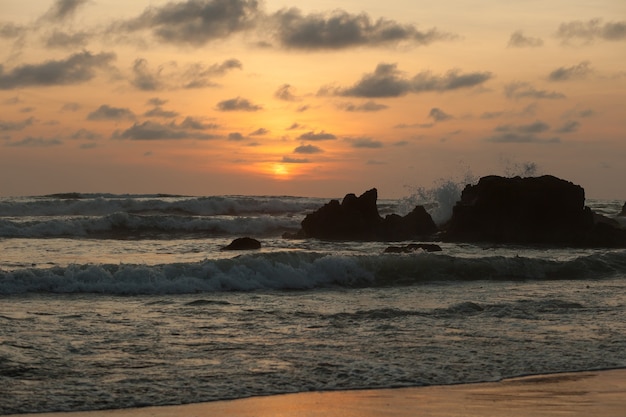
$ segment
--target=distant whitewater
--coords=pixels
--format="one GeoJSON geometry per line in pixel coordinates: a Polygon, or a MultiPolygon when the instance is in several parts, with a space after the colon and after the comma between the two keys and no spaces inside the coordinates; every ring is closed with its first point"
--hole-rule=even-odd
{"type": "MultiPolygon", "coordinates": [[[[34,197],[0,198],[0,330],[0,383],[4,388],[0,414],[172,404],[311,390],[372,388],[489,381],[524,374],[626,367],[626,249],[573,249],[441,242],[442,252],[383,253],[389,243],[282,239],[283,232],[296,233],[303,218],[329,200],[298,197],[127,195],[69,193],[34,197]],[[220,249],[241,235],[261,240],[262,249],[244,252],[225,252],[220,249]]],[[[412,205],[430,198],[433,209],[449,211],[454,188],[412,197],[412,205]]],[[[592,210],[614,219],[623,206],[621,201],[587,201],[592,210]]],[[[406,212],[407,199],[378,201],[380,215],[406,212]]]]}

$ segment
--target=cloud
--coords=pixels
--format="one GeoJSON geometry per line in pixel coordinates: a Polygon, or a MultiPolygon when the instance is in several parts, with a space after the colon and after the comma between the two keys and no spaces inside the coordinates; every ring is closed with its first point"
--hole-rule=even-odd
{"type": "Polygon", "coordinates": [[[18,38],[22,36],[27,32],[27,27],[10,22],[0,22],[0,38],[9,39],[13,39],[18,38]]]}
{"type": "Polygon", "coordinates": [[[0,120],[0,132],[17,131],[21,130],[33,124],[35,119],[31,117],[18,122],[0,120]]]}
{"type": "Polygon", "coordinates": [[[506,97],[512,99],[530,98],[535,99],[563,99],[567,96],[561,93],[553,91],[551,92],[544,90],[538,90],[526,82],[513,82],[505,85],[504,92],[506,97]]]}
{"type": "Polygon", "coordinates": [[[311,161],[307,159],[302,159],[285,156],[283,156],[282,162],[287,163],[308,163],[311,161]]]}
{"type": "Polygon", "coordinates": [[[148,8],[140,15],[132,19],[116,23],[109,30],[114,33],[120,31],[130,33],[143,30],[149,30],[155,38],[162,42],[176,44],[196,46],[201,46],[211,41],[226,38],[235,33],[240,32],[253,26],[258,13],[259,2],[255,0],[188,0],[179,2],[169,2],[159,7],[154,6],[148,8]]]}
{"type": "Polygon", "coordinates": [[[329,92],[336,95],[373,98],[404,96],[409,93],[434,92],[442,92],[478,86],[493,77],[490,72],[476,72],[462,75],[459,70],[450,70],[445,75],[437,76],[428,71],[419,73],[412,78],[405,77],[403,73],[398,70],[396,64],[379,63],[373,73],[366,74],[352,87],[340,89],[320,89],[321,95],[329,92]]]}
{"type": "Polygon", "coordinates": [[[269,133],[269,130],[268,130],[264,128],[260,128],[254,131],[249,134],[251,136],[260,136],[265,135],[269,133]]]}
{"type": "Polygon", "coordinates": [[[293,152],[295,153],[306,154],[312,154],[323,153],[324,151],[320,147],[313,145],[308,144],[310,145],[302,145],[295,148],[293,152]]]}
{"type": "Polygon", "coordinates": [[[85,47],[92,36],[92,35],[86,32],[67,33],[56,30],[51,33],[46,35],[45,42],[45,46],[49,48],[70,49],[76,49],[85,47]]]}
{"type": "Polygon", "coordinates": [[[550,126],[544,122],[538,120],[530,124],[518,125],[503,125],[497,126],[494,130],[497,134],[487,139],[487,141],[501,143],[559,143],[560,139],[555,137],[546,139],[538,136],[540,134],[549,130],[550,126]]]}
{"type": "Polygon", "coordinates": [[[253,112],[257,111],[262,110],[262,107],[258,105],[252,104],[249,100],[238,97],[222,101],[217,104],[217,109],[221,111],[244,111],[253,112]]]}
{"type": "Polygon", "coordinates": [[[321,132],[317,133],[313,131],[308,132],[303,134],[299,136],[299,139],[315,141],[330,140],[335,140],[336,138],[335,134],[327,133],[322,130],[321,132]]]}
{"type": "Polygon", "coordinates": [[[133,86],[140,90],[147,91],[154,91],[169,88],[178,88],[191,89],[217,86],[217,84],[211,80],[214,77],[223,76],[228,72],[234,69],[240,69],[243,67],[240,61],[235,59],[229,59],[222,62],[207,66],[200,62],[189,64],[180,69],[174,60],[161,65],[152,70],[145,58],[139,58],[134,61],[132,71],[134,76],[130,81],[133,86]]]}
{"type": "Polygon", "coordinates": [[[75,112],[81,109],[81,105],[79,103],[73,102],[72,102],[64,104],[61,108],[61,111],[70,111],[75,112]]]}
{"type": "Polygon", "coordinates": [[[298,123],[294,123],[288,127],[287,130],[294,130],[304,128],[304,126],[298,123]]]}
{"type": "Polygon", "coordinates": [[[87,115],[87,120],[97,121],[98,120],[133,120],[135,117],[134,113],[128,108],[120,108],[112,107],[108,105],[102,105],[97,109],[87,115]]]}
{"type": "Polygon", "coordinates": [[[161,69],[154,72],[149,69],[147,59],[139,58],[134,61],[132,71],[134,76],[130,83],[138,89],[144,91],[152,91],[161,89],[163,86],[160,80],[159,81],[161,69]]]}
{"type": "Polygon", "coordinates": [[[214,64],[206,68],[202,63],[195,63],[190,65],[184,70],[180,76],[183,88],[191,89],[196,88],[200,88],[216,86],[216,84],[210,79],[214,77],[222,76],[235,69],[242,69],[243,67],[242,63],[236,59],[229,59],[219,64],[214,64]]]}
{"type": "Polygon", "coordinates": [[[580,122],[576,121],[568,121],[562,126],[558,129],[557,128],[556,132],[561,133],[570,133],[574,132],[578,130],[580,126],[580,122]]]}
{"type": "Polygon", "coordinates": [[[440,122],[449,120],[453,118],[454,117],[450,115],[438,108],[432,108],[429,113],[429,117],[433,119],[436,122],[440,122]]]}
{"type": "Polygon", "coordinates": [[[168,111],[161,108],[163,107],[157,106],[152,109],[144,113],[145,118],[146,117],[153,117],[168,118],[172,118],[176,117],[180,114],[174,111],[168,111]]]}
{"type": "Polygon", "coordinates": [[[403,42],[418,45],[427,45],[436,41],[453,39],[457,36],[433,28],[423,31],[417,29],[414,25],[398,23],[394,21],[381,18],[373,21],[366,13],[356,14],[351,14],[342,10],[336,10],[330,13],[316,13],[305,15],[297,8],[291,8],[278,11],[269,18],[280,45],[286,48],[313,50],[327,49],[336,50],[350,47],[367,46],[383,46],[397,44],[403,42]]]}
{"type": "Polygon", "coordinates": [[[383,147],[383,143],[379,141],[373,140],[372,138],[364,137],[366,138],[347,139],[351,144],[352,147],[357,148],[370,148],[370,149],[383,147]]]}
{"type": "Polygon", "coordinates": [[[583,79],[593,71],[590,67],[590,61],[584,61],[572,67],[564,68],[566,67],[561,67],[551,72],[547,78],[551,81],[564,81],[572,79],[583,79]]]}
{"type": "MultiPolygon", "coordinates": [[[[177,126],[180,128],[185,129],[198,130],[215,129],[219,127],[219,125],[212,123],[205,123],[201,120],[191,117],[187,117],[177,126]]],[[[174,124],[171,126],[176,127],[176,125],[174,124]]]]}
{"type": "Polygon", "coordinates": [[[288,101],[297,101],[298,99],[296,95],[294,94],[294,90],[292,86],[288,84],[283,84],[278,88],[274,94],[275,97],[281,100],[288,101]]]}
{"type": "Polygon", "coordinates": [[[22,87],[37,86],[69,85],[82,83],[90,80],[95,77],[96,70],[100,70],[108,68],[110,64],[117,57],[112,53],[107,53],[93,54],[87,51],[83,51],[72,55],[65,59],[61,60],[50,60],[40,64],[25,64],[14,68],[9,72],[5,72],[3,66],[0,64],[0,89],[5,90],[22,87]]]}
{"type": "Polygon", "coordinates": [[[42,17],[42,19],[54,22],[61,22],[69,18],[73,17],[77,10],[82,6],[88,2],[88,0],[56,0],[54,3],[42,17]]]}
{"type": "Polygon", "coordinates": [[[239,141],[247,139],[240,133],[238,132],[233,132],[228,134],[228,140],[231,141],[239,141]]]}
{"type": "Polygon", "coordinates": [[[149,99],[147,103],[148,104],[156,107],[161,106],[167,103],[169,101],[167,100],[163,100],[157,97],[152,97],[154,98],[149,99]]]}
{"type": "Polygon", "coordinates": [[[508,47],[522,48],[527,47],[539,47],[543,46],[543,40],[539,38],[529,37],[530,36],[525,36],[521,30],[518,30],[511,34],[511,36],[509,40],[508,47]]]}
{"type": "Polygon", "coordinates": [[[70,136],[70,139],[80,140],[84,139],[89,140],[98,140],[102,138],[102,135],[98,133],[93,132],[83,128],[81,128],[70,136]]]}
{"type": "Polygon", "coordinates": [[[502,125],[495,128],[495,131],[502,132],[514,132],[519,133],[532,134],[541,133],[549,130],[549,125],[541,121],[537,121],[531,124],[514,126],[510,125],[502,125]]]}
{"type": "Polygon", "coordinates": [[[116,139],[143,140],[170,140],[193,139],[208,140],[218,138],[218,136],[201,133],[198,132],[188,131],[174,124],[165,125],[150,121],[146,121],[142,123],[134,123],[133,126],[122,132],[116,132],[112,137],[116,139]]]}
{"type": "Polygon", "coordinates": [[[374,112],[383,110],[389,108],[389,106],[372,101],[368,101],[358,105],[351,103],[344,103],[339,105],[339,108],[349,112],[374,112]]]}
{"type": "Polygon", "coordinates": [[[60,139],[52,138],[48,139],[39,137],[27,137],[19,141],[11,142],[7,142],[6,146],[15,147],[48,147],[60,145],[63,143],[60,139]]]}
{"type": "Polygon", "coordinates": [[[603,23],[601,19],[596,18],[586,21],[573,21],[561,24],[556,33],[556,37],[561,39],[563,43],[568,43],[571,41],[580,41],[588,43],[598,39],[609,41],[622,41],[626,40],[626,21],[612,22],[603,23]]]}

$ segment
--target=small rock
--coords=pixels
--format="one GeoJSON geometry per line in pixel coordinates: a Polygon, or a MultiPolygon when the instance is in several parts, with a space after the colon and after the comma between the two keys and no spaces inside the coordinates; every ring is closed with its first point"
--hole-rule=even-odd
{"type": "Polygon", "coordinates": [[[238,238],[234,240],[228,245],[222,248],[221,250],[253,250],[261,248],[261,242],[255,239],[248,237],[241,237],[243,238],[238,238]]]}

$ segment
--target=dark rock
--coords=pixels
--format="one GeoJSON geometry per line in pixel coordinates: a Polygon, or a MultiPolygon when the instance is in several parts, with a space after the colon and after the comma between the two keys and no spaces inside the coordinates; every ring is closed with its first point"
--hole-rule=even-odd
{"type": "Polygon", "coordinates": [[[442,249],[439,245],[430,243],[425,243],[427,244],[421,243],[423,244],[410,244],[402,246],[390,246],[385,249],[383,253],[409,253],[414,252],[420,249],[426,252],[435,252],[442,251],[442,249]]]}
{"type": "Polygon", "coordinates": [[[585,206],[585,197],[583,188],[570,182],[551,176],[522,178],[518,177],[510,178],[491,176],[481,178],[477,185],[467,185],[461,194],[461,200],[454,206],[452,218],[445,227],[444,240],[524,244],[551,244],[578,246],[616,246],[626,245],[626,233],[604,222],[595,222],[593,212],[585,206]]]}
{"type": "Polygon", "coordinates": [[[626,216],[626,204],[625,202],[622,208],[621,213],[617,216],[626,216]]]}
{"type": "Polygon", "coordinates": [[[379,215],[377,207],[377,192],[375,188],[367,191],[358,197],[354,194],[347,194],[341,203],[337,200],[332,200],[316,211],[306,216],[301,223],[302,231],[288,237],[315,238],[333,240],[404,240],[419,236],[431,235],[438,230],[432,219],[423,207],[419,206],[406,216],[402,217],[396,214],[388,215],[384,219],[379,215]]]}
{"type": "Polygon", "coordinates": [[[230,244],[222,248],[221,250],[253,250],[261,248],[261,242],[255,239],[247,237],[238,238],[233,240],[230,244]]]}

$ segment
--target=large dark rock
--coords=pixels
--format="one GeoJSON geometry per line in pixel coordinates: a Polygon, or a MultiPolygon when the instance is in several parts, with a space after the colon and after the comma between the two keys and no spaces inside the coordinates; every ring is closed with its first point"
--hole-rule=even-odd
{"type": "Polygon", "coordinates": [[[377,207],[377,191],[375,188],[367,191],[358,197],[354,194],[347,194],[340,204],[339,200],[332,200],[316,211],[306,216],[301,223],[302,229],[296,236],[306,238],[315,238],[333,240],[403,240],[415,237],[431,235],[438,230],[432,219],[422,206],[418,206],[410,213],[403,217],[394,214],[386,216],[384,219],[379,215],[377,207]]]}
{"type": "Polygon", "coordinates": [[[624,207],[623,205],[621,212],[618,216],[626,216],[626,203],[624,203],[624,207]]]}
{"type": "Polygon", "coordinates": [[[469,185],[462,191],[461,200],[454,206],[452,218],[445,227],[444,240],[463,241],[524,244],[550,244],[580,246],[619,246],[626,245],[626,232],[603,222],[595,222],[593,212],[585,206],[584,188],[553,176],[547,176],[523,178],[518,177],[510,178],[492,176],[482,177],[476,185],[469,185]]]}

